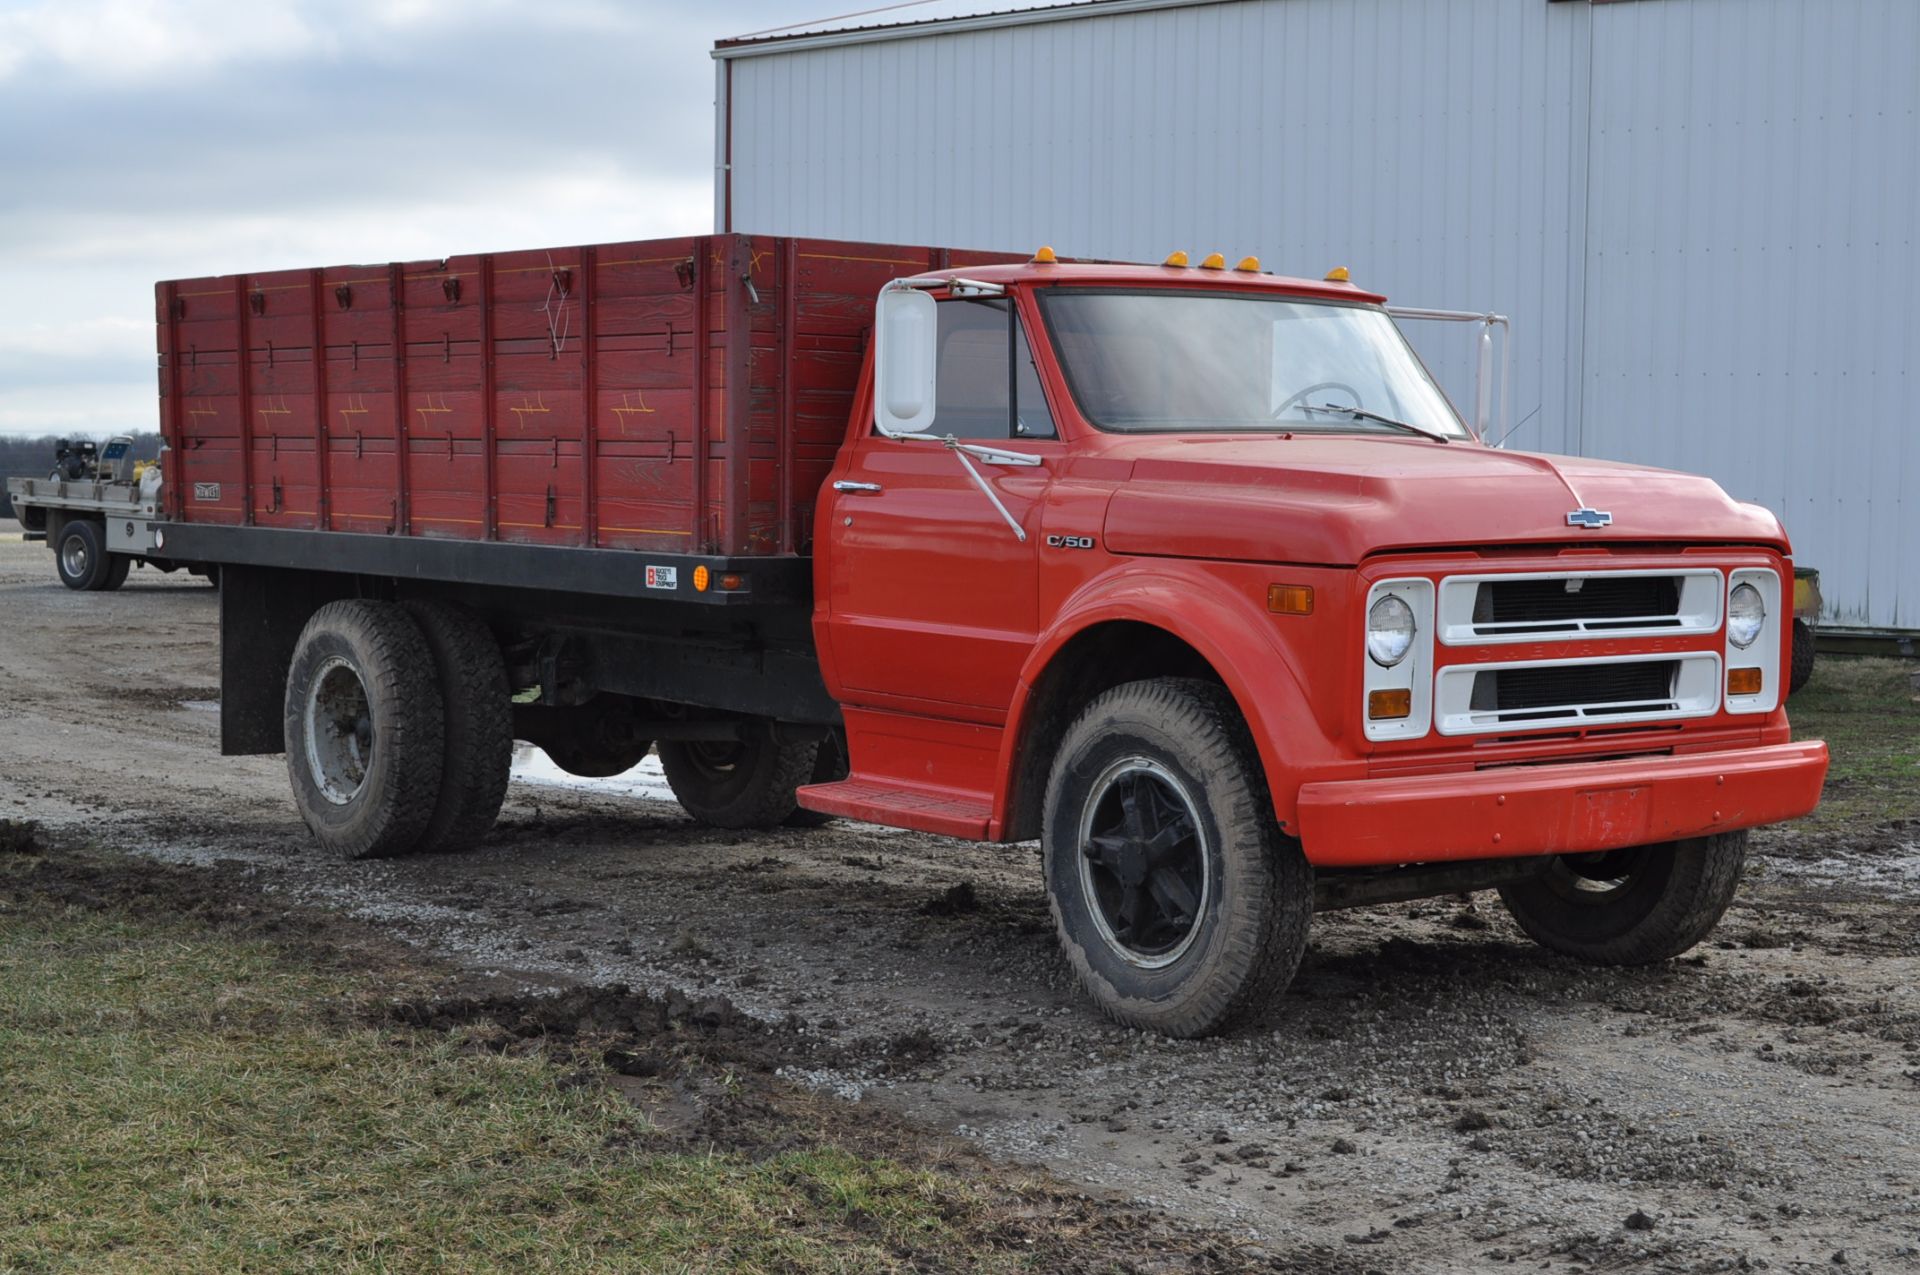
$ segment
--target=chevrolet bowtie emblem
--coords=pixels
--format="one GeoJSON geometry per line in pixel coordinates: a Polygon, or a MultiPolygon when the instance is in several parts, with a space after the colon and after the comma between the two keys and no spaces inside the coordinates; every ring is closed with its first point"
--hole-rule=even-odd
{"type": "Polygon", "coordinates": [[[1591,530],[1609,526],[1613,520],[1611,513],[1588,508],[1582,508],[1566,514],[1567,524],[1591,530]]]}

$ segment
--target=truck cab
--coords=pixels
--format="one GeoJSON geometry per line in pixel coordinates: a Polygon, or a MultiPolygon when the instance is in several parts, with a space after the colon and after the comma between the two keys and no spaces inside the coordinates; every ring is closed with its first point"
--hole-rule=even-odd
{"type": "Polygon", "coordinates": [[[1791,626],[1789,542],[1775,517],[1700,478],[1596,460],[1509,452],[1487,445],[1456,413],[1375,295],[1344,281],[1276,278],[1250,262],[1155,267],[1063,264],[1044,249],[1031,263],[927,273],[888,285],[846,442],[819,499],[814,630],[826,685],[843,710],[851,774],[799,794],[809,808],[974,839],[1041,841],[1053,908],[1070,961],[1094,998],[1121,1021],[1181,1034],[1211,1030],[1264,1004],[1298,961],[1313,909],[1497,885],[1524,930],[1552,949],[1608,964],[1664,959],[1699,942],[1731,901],[1750,827],[1796,817],[1816,805],[1827,763],[1824,744],[1792,742],[1784,705],[1791,626]]]}

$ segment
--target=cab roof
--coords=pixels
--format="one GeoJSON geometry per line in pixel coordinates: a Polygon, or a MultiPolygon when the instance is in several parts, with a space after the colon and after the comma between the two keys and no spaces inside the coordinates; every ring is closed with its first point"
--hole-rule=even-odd
{"type": "Polygon", "coordinates": [[[1028,262],[1014,264],[961,266],[926,271],[915,278],[967,279],[1007,286],[1101,286],[1146,288],[1219,289],[1225,291],[1268,291],[1278,294],[1333,299],[1370,304],[1385,304],[1386,296],[1338,280],[1311,280],[1242,269],[1193,266],[1081,262],[1028,262]]]}

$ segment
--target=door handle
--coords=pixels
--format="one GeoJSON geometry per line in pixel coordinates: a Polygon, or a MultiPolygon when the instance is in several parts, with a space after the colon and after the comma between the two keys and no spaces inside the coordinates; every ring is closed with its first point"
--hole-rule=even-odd
{"type": "Polygon", "coordinates": [[[880,483],[849,480],[836,480],[832,483],[834,491],[852,493],[877,493],[883,491],[883,487],[880,483]]]}

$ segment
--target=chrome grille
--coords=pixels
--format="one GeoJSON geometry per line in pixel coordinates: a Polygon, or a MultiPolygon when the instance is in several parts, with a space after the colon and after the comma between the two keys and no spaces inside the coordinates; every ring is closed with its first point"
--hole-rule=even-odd
{"type": "Polygon", "coordinates": [[[1448,576],[1438,582],[1435,623],[1436,648],[1454,648],[1459,654],[1438,659],[1431,699],[1431,726],[1442,735],[1468,735],[1549,728],[1609,727],[1710,715],[1721,705],[1724,660],[1718,648],[1673,651],[1675,637],[1709,640],[1721,630],[1726,575],[1718,568],[1688,564],[1667,569],[1584,570],[1489,572],[1448,576]],[[1665,650],[1637,650],[1625,639],[1664,640],[1665,650]],[[1574,645],[1608,638],[1619,644],[1594,650],[1574,645]]]}
{"type": "Polygon", "coordinates": [[[1673,686],[1679,663],[1672,659],[1635,663],[1505,668],[1476,672],[1470,706],[1476,714],[1495,713],[1506,725],[1541,720],[1563,720],[1571,709],[1591,718],[1673,709],[1673,686]]]}
{"type": "Polygon", "coordinates": [[[1440,582],[1436,636],[1444,646],[1471,646],[1561,639],[1704,635],[1719,630],[1725,591],[1724,575],[1711,568],[1690,567],[1672,570],[1525,572],[1452,576],[1440,582]]]}
{"type": "Polygon", "coordinates": [[[1680,580],[1674,576],[1576,576],[1479,582],[1473,607],[1473,628],[1481,636],[1520,633],[1543,636],[1679,626],[1680,580]]]}

